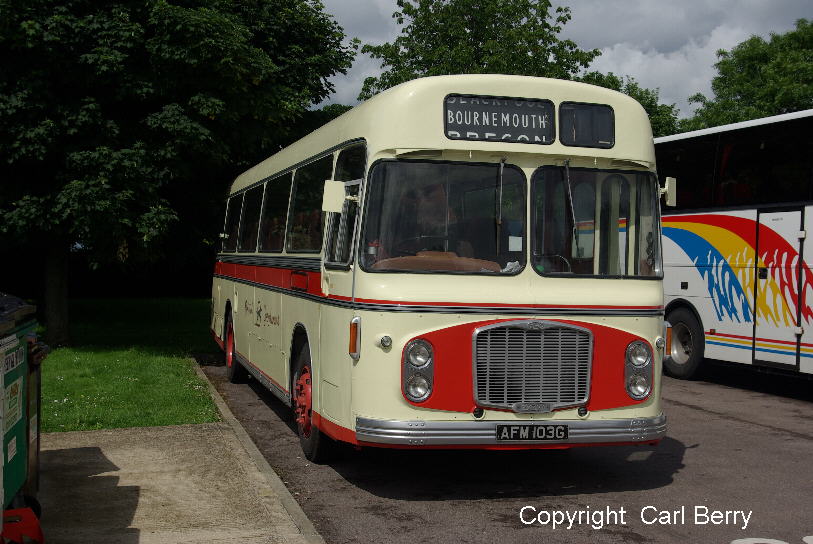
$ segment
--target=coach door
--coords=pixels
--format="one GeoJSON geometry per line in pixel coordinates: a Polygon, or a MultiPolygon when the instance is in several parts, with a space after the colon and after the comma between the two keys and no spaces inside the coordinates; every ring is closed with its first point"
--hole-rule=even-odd
{"type": "Polygon", "coordinates": [[[802,333],[800,325],[799,290],[801,241],[803,237],[802,210],[795,209],[786,211],[775,211],[759,214],[759,228],[757,237],[756,290],[756,305],[754,335],[754,363],[768,366],[787,365],[796,368],[800,337],[802,333]]]}
{"type": "Polygon", "coordinates": [[[359,200],[366,159],[366,152],[364,144],[355,144],[338,152],[333,179],[344,184],[344,198],[340,213],[327,213],[325,222],[326,228],[322,259],[322,291],[328,302],[322,306],[320,333],[321,352],[320,379],[320,406],[323,414],[334,420],[341,420],[347,415],[342,413],[349,405],[350,371],[348,349],[348,334],[350,322],[353,317],[353,309],[348,307],[353,298],[354,290],[354,244],[359,213],[359,200]]]}

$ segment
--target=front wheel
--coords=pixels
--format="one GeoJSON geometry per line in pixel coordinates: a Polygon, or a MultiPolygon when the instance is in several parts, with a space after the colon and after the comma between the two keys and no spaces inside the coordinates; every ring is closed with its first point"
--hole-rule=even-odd
{"type": "Polygon", "coordinates": [[[247,371],[237,359],[233,327],[231,315],[228,314],[226,321],[224,336],[225,358],[227,369],[227,377],[231,383],[241,383],[247,378],[247,371]]]}
{"type": "Polygon", "coordinates": [[[292,402],[301,446],[306,458],[315,463],[322,463],[328,460],[333,456],[336,444],[327,436],[322,433],[314,423],[312,403],[314,391],[312,366],[310,356],[309,346],[306,344],[301,350],[297,359],[293,383],[293,397],[292,402]]]}
{"type": "Polygon", "coordinates": [[[703,330],[693,313],[688,308],[677,308],[668,314],[667,319],[672,327],[672,336],[671,345],[668,346],[670,357],[664,360],[664,367],[668,375],[682,379],[691,379],[696,375],[704,356],[705,341],[703,330]]]}

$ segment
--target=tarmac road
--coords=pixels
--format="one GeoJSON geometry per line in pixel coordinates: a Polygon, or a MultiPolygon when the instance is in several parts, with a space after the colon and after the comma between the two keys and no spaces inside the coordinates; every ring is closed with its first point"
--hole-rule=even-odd
{"type": "Polygon", "coordinates": [[[257,445],[328,543],[514,543],[729,543],[737,539],[761,537],[797,544],[813,533],[813,382],[761,374],[746,368],[712,367],[703,380],[690,382],[664,378],[664,398],[669,434],[658,446],[588,448],[528,452],[348,450],[337,461],[321,466],[308,463],[302,454],[289,410],[256,382],[232,385],[225,378],[225,367],[209,364],[204,370],[257,445]],[[551,527],[558,515],[564,524],[551,527]],[[575,521],[568,527],[567,513],[575,521]]]}

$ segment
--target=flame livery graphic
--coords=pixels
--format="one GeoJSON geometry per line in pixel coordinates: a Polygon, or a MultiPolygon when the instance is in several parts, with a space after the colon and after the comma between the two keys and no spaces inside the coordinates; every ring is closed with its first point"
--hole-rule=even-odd
{"type": "Polygon", "coordinates": [[[775,326],[794,326],[798,314],[804,322],[811,322],[813,311],[808,304],[808,298],[813,287],[813,273],[793,246],[774,230],[751,219],[727,215],[700,214],[694,215],[664,217],[662,228],[664,237],[669,238],[683,250],[706,282],[718,319],[740,322],[753,322],[755,309],[760,319],[775,326]],[[755,302],[755,276],[757,267],[768,268],[769,274],[755,302]],[[757,229],[759,229],[759,255],[757,255],[757,229]],[[799,290],[800,282],[797,273],[801,275],[801,294],[799,290]]]}

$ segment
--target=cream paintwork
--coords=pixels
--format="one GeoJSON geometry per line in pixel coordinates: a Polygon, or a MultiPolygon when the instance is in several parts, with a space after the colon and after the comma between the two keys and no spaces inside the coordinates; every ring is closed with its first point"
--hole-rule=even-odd
{"type": "MultiPolygon", "coordinates": [[[[401,356],[404,345],[412,338],[430,331],[457,325],[495,319],[506,319],[506,315],[462,315],[430,313],[423,314],[380,312],[358,312],[362,319],[362,341],[361,355],[353,370],[352,397],[352,410],[347,412],[341,424],[353,429],[356,416],[379,419],[410,420],[418,419],[431,420],[473,420],[472,414],[425,409],[414,407],[405,400],[401,392],[401,356]],[[378,338],[385,334],[393,338],[393,346],[386,351],[377,345],[378,338]]],[[[657,338],[662,334],[662,322],[659,318],[603,317],[567,317],[588,324],[592,323],[617,328],[644,338],[654,346],[657,338]]],[[[660,398],[660,370],[662,353],[656,350],[655,358],[656,380],[652,393],[646,402],[630,407],[590,412],[588,419],[607,419],[656,416],[661,413],[660,398]]],[[[551,414],[534,415],[486,410],[486,419],[549,420],[580,419],[573,409],[556,411],[551,414]]],[[[533,315],[530,319],[545,319],[544,316],[533,315]]],[[[624,365],[623,358],[618,358],[618,365],[624,365]]],[[[511,319],[525,319],[521,316],[510,316],[511,319]]],[[[600,358],[603,354],[595,353],[593,358],[600,358]]],[[[549,319],[563,319],[560,315],[549,319]]]]}
{"type": "MultiPolygon", "coordinates": [[[[502,158],[523,169],[528,190],[532,173],[541,165],[559,164],[569,158],[571,167],[654,170],[655,157],[649,121],[641,105],[625,95],[586,84],[520,76],[471,75],[426,78],[403,84],[378,95],[237,177],[232,187],[232,193],[273,176],[342,143],[363,138],[367,146],[367,169],[377,160],[402,157],[498,163],[502,158]],[[451,93],[551,99],[556,107],[563,101],[602,103],[614,107],[617,145],[610,149],[591,149],[563,146],[557,141],[550,145],[451,140],[444,137],[443,98],[451,93]]],[[[509,317],[498,315],[469,315],[355,311],[320,304],[287,295],[280,295],[232,281],[214,278],[212,328],[221,335],[226,300],[232,300],[238,348],[251,325],[238,303],[274,295],[280,304],[279,353],[270,339],[259,339],[252,344],[250,359],[288,390],[290,386],[290,348],[294,327],[303,326],[308,333],[315,383],[319,384],[313,407],[327,419],[345,428],[354,429],[356,416],[386,419],[471,420],[472,415],[415,408],[404,400],[400,387],[400,357],[405,341],[422,333],[463,323],[509,317]],[[355,362],[348,354],[349,322],[355,316],[361,316],[361,357],[355,362]],[[393,346],[385,351],[376,344],[384,333],[393,338],[393,346]]],[[[662,306],[662,281],[577,278],[542,278],[528,265],[519,275],[508,277],[366,273],[354,264],[350,270],[329,270],[322,265],[322,289],[327,293],[365,299],[418,302],[464,302],[569,305],[573,304],[662,306]]],[[[662,332],[662,317],[580,317],[574,314],[567,319],[616,327],[647,339],[653,346],[662,332]]],[[[656,353],[656,379],[649,400],[636,406],[590,413],[589,419],[648,417],[660,414],[660,375],[661,353],[656,353]]],[[[575,410],[564,410],[545,415],[528,415],[486,411],[485,419],[558,420],[578,418],[575,410]]],[[[526,225],[530,225],[530,197],[526,195],[526,225]]],[[[299,253],[291,257],[318,257],[299,253]]]]}
{"type": "Polygon", "coordinates": [[[581,158],[592,165],[593,157],[629,161],[654,169],[655,159],[651,130],[646,112],[635,100],[621,93],[586,84],[550,79],[521,76],[466,75],[429,77],[401,84],[377,95],[240,175],[231,187],[234,192],[284,170],[325,150],[352,139],[363,138],[367,140],[369,157],[375,157],[378,153],[427,149],[462,152],[466,157],[471,150],[498,154],[545,155],[551,158],[581,158]],[[543,145],[486,141],[449,140],[444,134],[443,117],[443,98],[451,93],[550,99],[556,106],[563,101],[600,103],[610,105],[615,111],[616,145],[609,149],[566,147],[557,141],[550,145],[543,145]]]}

